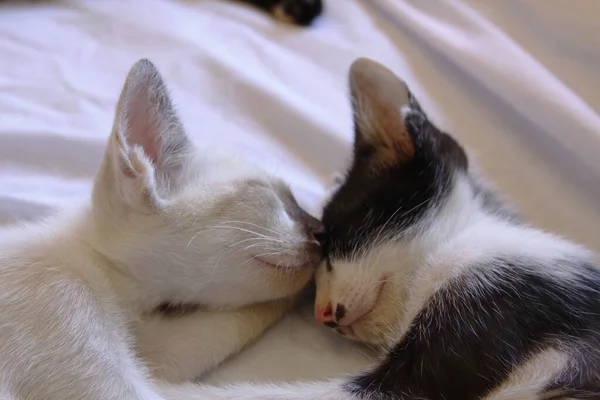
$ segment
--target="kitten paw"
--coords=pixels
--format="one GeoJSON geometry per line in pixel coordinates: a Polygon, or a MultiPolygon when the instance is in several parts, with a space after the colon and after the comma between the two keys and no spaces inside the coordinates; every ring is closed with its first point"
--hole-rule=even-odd
{"type": "Polygon", "coordinates": [[[314,19],[322,13],[323,7],[322,0],[281,0],[272,8],[272,14],[278,19],[285,22],[305,26],[310,25],[314,19]]]}

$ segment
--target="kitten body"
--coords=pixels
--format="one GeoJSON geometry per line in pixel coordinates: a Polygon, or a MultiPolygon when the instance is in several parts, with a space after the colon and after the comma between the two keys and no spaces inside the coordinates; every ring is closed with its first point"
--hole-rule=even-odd
{"type": "Polygon", "coordinates": [[[118,104],[113,128],[89,203],[47,221],[0,229],[0,392],[3,398],[57,400],[82,399],[160,399],[153,376],[174,381],[194,379],[232,355],[277,321],[292,306],[294,298],[311,278],[313,257],[318,257],[318,247],[311,235],[320,224],[301,210],[284,183],[237,158],[195,148],[185,134],[158,71],[149,61],[138,61],[129,74],[118,104]],[[174,319],[157,314],[156,309],[179,304],[197,305],[195,311],[174,319]]]}
{"type": "MultiPolygon", "coordinates": [[[[582,247],[528,225],[479,177],[459,143],[431,123],[404,83],[383,66],[363,58],[352,65],[350,79],[355,121],[354,161],[324,209],[323,260],[316,273],[315,318],[347,337],[381,347],[386,355],[371,370],[346,379],[279,386],[240,385],[224,389],[205,387],[206,396],[211,399],[314,400],[369,399],[583,399],[600,398],[600,272],[591,253],[582,247]]],[[[182,399],[192,398],[197,386],[178,387],[182,399]]]]}

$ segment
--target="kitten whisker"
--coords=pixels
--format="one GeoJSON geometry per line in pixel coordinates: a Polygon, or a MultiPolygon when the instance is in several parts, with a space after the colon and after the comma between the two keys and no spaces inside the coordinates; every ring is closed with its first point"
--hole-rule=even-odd
{"type": "Polygon", "coordinates": [[[199,231],[193,235],[187,244],[185,248],[186,249],[187,249],[198,235],[204,231],[202,230],[199,231]]]}
{"type": "Polygon", "coordinates": [[[256,243],[251,245],[250,245],[244,248],[244,250],[247,250],[254,247],[259,246],[263,246],[265,250],[278,250],[274,248],[270,248],[267,246],[271,244],[269,243],[256,243]]]}
{"type": "Polygon", "coordinates": [[[266,240],[266,239],[258,237],[253,237],[255,238],[249,238],[241,240],[228,246],[229,248],[234,247],[240,244],[248,241],[257,240],[266,240]]]}
{"type": "Polygon", "coordinates": [[[233,226],[223,225],[212,225],[211,228],[216,228],[237,230],[243,232],[253,234],[259,237],[277,242],[283,242],[283,240],[279,239],[273,237],[258,233],[258,232],[248,229],[233,226]]]}
{"type": "Polygon", "coordinates": [[[225,253],[224,253],[222,254],[221,254],[217,260],[217,261],[211,270],[211,273],[207,282],[209,283],[212,282],[213,279],[220,262],[223,257],[225,253]]]}
{"type": "Polygon", "coordinates": [[[249,259],[241,264],[242,265],[243,265],[259,257],[274,255],[284,255],[287,253],[279,251],[281,252],[272,252],[262,253],[254,256],[249,259]]]}
{"type": "Polygon", "coordinates": [[[276,234],[281,236],[285,236],[281,232],[273,229],[262,226],[257,224],[244,221],[239,221],[234,220],[230,221],[221,221],[221,224],[230,224],[235,223],[244,224],[256,227],[276,234]]]}

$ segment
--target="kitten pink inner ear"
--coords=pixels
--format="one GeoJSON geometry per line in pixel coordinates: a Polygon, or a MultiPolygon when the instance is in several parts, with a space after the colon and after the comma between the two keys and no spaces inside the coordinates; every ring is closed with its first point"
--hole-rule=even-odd
{"type": "Polygon", "coordinates": [[[137,95],[133,95],[129,102],[125,121],[127,134],[126,139],[128,143],[140,146],[153,164],[156,164],[158,160],[158,151],[160,144],[160,138],[158,134],[159,126],[157,119],[157,113],[144,97],[147,96],[147,93],[142,93],[137,95]]]}
{"type": "Polygon", "coordinates": [[[156,67],[150,62],[146,60],[139,60],[130,70],[117,107],[117,128],[126,147],[139,146],[154,166],[161,165],[161,157],[165,156],[162,151],[166,147],[165,142],[171,139],[171,137],[182,133],[172,131],[181,129],[173,110],[167,89],[156,67]]]}
{"type": "Polygon", "coordinates": [[[357,133],[356,141],[363,141],[373,146],[377,149],[380,163],[394,163],[412,157],[415,151],[413,142],[406,130],[404,122],[404,112],[410,108],[410,93],[406,84],[387,68],[377,62],[364,58],[360,58],[353,63],[350,69],[349,76],[357,133]]]}

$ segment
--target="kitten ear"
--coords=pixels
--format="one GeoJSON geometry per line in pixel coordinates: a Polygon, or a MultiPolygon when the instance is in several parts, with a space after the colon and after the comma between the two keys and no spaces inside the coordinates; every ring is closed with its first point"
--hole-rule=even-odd
{"type": "Polygon", "coordinates": [[[108,144],[106,157],[111,171],[105,178],[113,181],[109,186],[129,204],[134,205],[141,202],[155,206],[177,185],[181,177],[184,164],[189,156],[191,146],[173,106],[167,89],[156,67],[149,60],[140,60],[133,65],[128,75],[117,106],[113,130],[108,144]]]}
{"type": "Polygon", "coordinates": [[[352,64],[349,74],[349,81],[354,115],[355,131],[355,147],[359,154],[366,152],[372,157],[370,164],[375,167],[380,167],[388,165],[395,165],[411,158],[415,152],[415,145],[406,127],[405,119],[410,112],[421,113],[420,107],[410,92],[406,84],[387,68],[377,62],[364,58],[359,58],[352,64]]]}

